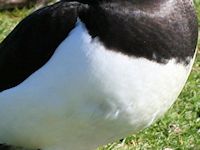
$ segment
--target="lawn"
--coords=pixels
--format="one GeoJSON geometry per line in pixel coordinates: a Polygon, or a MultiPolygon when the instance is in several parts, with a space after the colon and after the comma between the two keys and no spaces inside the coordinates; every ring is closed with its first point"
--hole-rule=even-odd
{"type": "MultiPolygon", "coordinates": [[[[131,135],[123,140],[110,144],[98,149],[101,150],[146,150],[150,149],[157,150],[200,150],[200,51],[199,50],[192,72],[184,89],[176,102],[168,112],[168,113],[156,122],[149,128],[142,131],[135,135],[131,135]]],[[[10,11],[12,12],[3,11],[5,12],[0,12],[0,41],[2,41],[20,20],[29,14],[33,9],[29,9],[23,8],[25,9],[10,11]]],[[[196,0],[196,8],[198,15],[199,21],[200,23],[200,0],[196,0]]],[[[199,45],[200,50],[200,44],[199,45]]]]}

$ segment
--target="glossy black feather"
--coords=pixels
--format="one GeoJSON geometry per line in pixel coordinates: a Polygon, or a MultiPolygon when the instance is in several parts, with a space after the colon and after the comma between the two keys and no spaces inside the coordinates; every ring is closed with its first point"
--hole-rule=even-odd
{"type": "Polygon", "coordinates": [[[102,43],[110,49],[124,53],[130,55],[137,57],[144,57],[150,60],[155,61],[159,63],[166,63],[170,59],[174,58],[177,59],[177,62],[188,63],[186,59],[188,57],[192,57],[194,53],[196,45],[197,37],[197,20],[192,6],[184,5],[184,1],[174,0],[173,3],[168,3],[168,0],[134,0],[112,1],[108,2],[105,0],[107,2],[103,2],[97,5],[93,5],[87,12],[81,14],[81,18],[86,25],[86,26],[93,38],[98,37],[102,43]]]}
{"type": "Polygon", "coordinates": [[[26,18],[21,22],[17,26],[8,36],[2,43],[0,46],[0,91],[13,87],[20,83],[33,73],[33,72],[37,70],[47,62],[53,54],[55,50],[63,40],[67,37],[69,33],[74,27],[76,22],[77,14],[77,4],[59,3],[52,6],[44,8],[35,12],[26,18]]]}

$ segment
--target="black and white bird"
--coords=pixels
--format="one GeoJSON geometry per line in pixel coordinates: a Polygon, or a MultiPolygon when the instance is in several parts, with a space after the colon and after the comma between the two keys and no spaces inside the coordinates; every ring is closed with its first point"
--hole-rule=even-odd
{"type": "Polygon", "coordinates": [[[65,0],[36,11],[21,21],[0,45],[0,143],[21,146],[29,148],[40,148],[44,150],[92,150],[98,146],[124,137],[147,127],[163,114],[173,103],[181,91],[189,75],[194,60],[198,31],[196,18],[192,0],[65,0]]]}

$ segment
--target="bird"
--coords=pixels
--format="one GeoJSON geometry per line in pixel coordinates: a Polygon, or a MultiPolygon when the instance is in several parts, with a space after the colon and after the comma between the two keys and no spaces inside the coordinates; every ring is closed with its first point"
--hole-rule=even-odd
{"type": "Polygon", "coordinates": [[[122,138],[148,127],[167,111],[178,97],[190,73],[195,58],[198,33],[197,19],[192,0],[64,0],[37,10],[22,20],[0,44],[0,143],[34,149],[49,150],[92,150],[99,146],[122,138]]]}

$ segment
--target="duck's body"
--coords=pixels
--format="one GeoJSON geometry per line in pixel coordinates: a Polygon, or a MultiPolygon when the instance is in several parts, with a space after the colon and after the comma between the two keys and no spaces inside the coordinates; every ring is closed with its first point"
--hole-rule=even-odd
{"type": "Polygon", "coordinates": [[[196,19],[191,0],[167,0],[125,1],[94,1],[78,0],[58,3],[35,12],[18,25],[14,31],[6,38],[0,46],[0,67],[1,71],[0,80],[0,127],[0,143],[4,143],[33,148],[40,148],[46,150],[83,150],[94,149],[98,146],[126,136],[148,126],[171,106],[179,94],[185,83],[190,72],[194,59],[197,36],[197,28],[196,19]]]}

